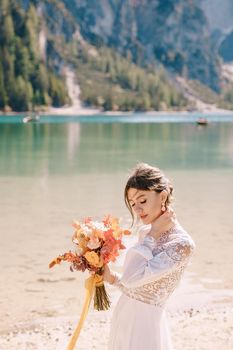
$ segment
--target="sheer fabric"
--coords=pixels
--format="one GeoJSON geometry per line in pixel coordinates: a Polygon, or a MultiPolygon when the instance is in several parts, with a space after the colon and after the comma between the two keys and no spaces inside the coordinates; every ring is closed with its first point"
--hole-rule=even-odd
{"type": "Polygon", "coordinates": [[[138,233],[139,237],[138,242],[127,251],[124,262],[122,274],[115,273],[115,281],[113,285],[120,289],[122,294],[114,310],[111,324],[110,337],[108,346],[108,350],[140,350],[144,349],[151,350],[172,350],[169,328],[166,320],[165,305],[169,297],[178,285],[180,281],[185,268],[188,264],[195,250],[196,246],[192,238],[182,227],[178,222],[173,227],[165,232],[157,239],[147,235],[152,225],[143,225],[138,233]],[[146,343],[142,344],[138,338],[144,334],[146,335],[146,343]],[[145,320],[148,316],[151,320],[151,323],[145,320]],[[124,306],[124,310],[120,309],[124,306]]]}

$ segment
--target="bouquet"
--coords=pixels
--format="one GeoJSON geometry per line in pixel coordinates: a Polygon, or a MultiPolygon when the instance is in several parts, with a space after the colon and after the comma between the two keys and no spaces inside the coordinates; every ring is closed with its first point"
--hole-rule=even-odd
{"type": "Polygon", "coordinates": [[[122,243],[122,236],[132,234],[129,230],[122,229],[119,224],[119,219],[111,216],[107,214],[101,222],[95,221],[90,217],[85,218],[82,222],[77,221],[73,223],[75,231],[72,237],[72,240],[75,245],[75,251],[70,251],[58,256],[49,264],[49,268],[51,268],[62,261],[66,261],[70,263],[70,269],[73,273],[74,270],[85,272],[87,270],[91,273],[91,277],[87,278],[85,282],[85,286],[87,291],[86,298],[81,318],[78,326],[67,349],[69,350],[73,349],[85,318],[87,314],[93,293],[94,293],[94,309],[99,310],[108,310],[111,304],[105,288],[103,280],[104,266],[110,262],[114,262],[119,254],[119,250],[127,248],[122,243]]]}

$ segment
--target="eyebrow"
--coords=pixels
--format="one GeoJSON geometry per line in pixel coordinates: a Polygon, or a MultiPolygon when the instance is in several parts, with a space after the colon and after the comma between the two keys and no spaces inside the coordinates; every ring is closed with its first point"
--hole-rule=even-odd
{"type": "MultiPolygon", "coordinates": [[[[142,194],[137,197],[135,198],[138,199],[143,196],[145,196],[145,194],[142,194]]],[[[134,201],[131,199],[129,199],[129,202],[134,201]]]]}

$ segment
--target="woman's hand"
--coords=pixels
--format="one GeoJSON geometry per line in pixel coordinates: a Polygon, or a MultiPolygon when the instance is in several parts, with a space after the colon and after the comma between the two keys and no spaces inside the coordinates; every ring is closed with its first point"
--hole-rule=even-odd
{"type": "Polygon", "coordinates": [[[155,238],[158,238],[160,235],[161,234],[166,231],[173,227],[176,222],[177,222],[176,215],[173,209],[168,207],[166,211],[158,218],[153,222],[152,223],[151,231],[147,234],[155,238]]]}
{"type": "Polygon", "coordinates": [[[111,271],[108,265],[106,263],[104,266],[104,272],[103,277],[104,281],[106,281],[111,284],[114,282],[115,278],[114,274],[111,271]]]}

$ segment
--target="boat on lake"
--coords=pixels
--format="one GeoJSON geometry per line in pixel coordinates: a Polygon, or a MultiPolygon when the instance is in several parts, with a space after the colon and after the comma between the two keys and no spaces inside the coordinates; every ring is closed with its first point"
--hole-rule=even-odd
{"type": "Polygon", "coordinates": [[[207,125],[209,123],[207,119],[202,117],[198,119],[197,122],[198,125],[207,125]]]}
{"type": "Polygon", "coordinates": [[[40,120],[40,118],[39,114],[34,114],[36,115],[32,114],[29,114],[31,115],[28,115],[23,118],[23,122],[25,123],[32,122],[36,122],[40,120]]]}

